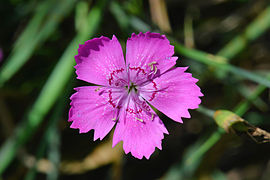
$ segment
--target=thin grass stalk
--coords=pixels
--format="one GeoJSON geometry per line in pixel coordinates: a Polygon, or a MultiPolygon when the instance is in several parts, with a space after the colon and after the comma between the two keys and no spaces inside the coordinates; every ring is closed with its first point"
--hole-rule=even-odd
{"type": "Polygon", "coordinates": [[[200,51],[198,50],[187,48],[182,45],[181,44],[174,41],[173,43],[175,47],[175,51],[180,54],[187,57],[205,64],[209,66],[212,66],[218,69],[224,70],[225,71],[230,72],[235,75],[252,81],[270,88],[270,80],[264,77],[259,75],[240,68],[234,66],[228,63],[226,59],[222,57],[200,51]]]}

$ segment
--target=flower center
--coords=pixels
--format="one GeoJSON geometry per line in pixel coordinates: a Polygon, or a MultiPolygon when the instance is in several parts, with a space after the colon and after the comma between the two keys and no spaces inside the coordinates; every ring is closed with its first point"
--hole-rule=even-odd
{"type": "Polygon", "coordinates": [[[136,94],[138,90],[137,91],[137,86],[132,82],[131,81],[130,86],[125,86],[125,87],[128,91],[129,94],[132,90],[134,90],[136,94]]]}

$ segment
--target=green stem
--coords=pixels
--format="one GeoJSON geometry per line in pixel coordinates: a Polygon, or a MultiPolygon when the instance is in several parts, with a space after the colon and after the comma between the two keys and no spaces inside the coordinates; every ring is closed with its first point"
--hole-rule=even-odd
{"type": "MultiPolygon", "coordinates": [[[[236,107],[234,111],[237,115],[242,116],[250,107],[250,103],[259,97],[259,95],[267,89],[268,88],[262,85],[259,85],[255,90],[250,96],[249,98],[241,103],[237,106],[236,107]]],[[[267,79],[270,79],[270,74],[268,74],[267,77],[267,79]]]]}
{"type": "Polygon", "coordinates": [[[221,137],[221,136],[224,132],[224,130],[220,129],[219,129],[216,131],[208,138],[207,139],[199,148],[199,149],[192,154],[192,156],[186,160],[185,164],[188,165],[192,165],[197,162],[199,162],[199,158],[200,160],[202,156],[214,145],[218,142],[221,137]]]}
{"type": "Polygon", "coordinates": [[[198,50],[187,48],[180,44],[174,41],[175,51],[178,53],[192,59],[217,68],[234,74],[258,83],[268,87],[270,88],[270,80],[264,77],[248,71],[234,66],[226,62],[229,61],[225,58],[200,51],[198,50]]]}
{"type": "Polygon", "coordinates": [[[201,105],[200,105],[198,109],[196,109],[197,111],[209,117],[213,117],[213,116],[215,112],[214,110],[210,109],[207,108],[201,105]]]}

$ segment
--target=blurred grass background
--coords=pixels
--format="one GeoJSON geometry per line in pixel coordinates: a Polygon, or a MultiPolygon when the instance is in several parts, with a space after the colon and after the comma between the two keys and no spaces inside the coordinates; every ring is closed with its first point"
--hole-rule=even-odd
{"type": "Polygon", "coordinates": [[[270,124],[269,101],[270,73],[270,4],[268,0],[131,0],[38,0],[6,0],[0,2],[0,144],[0,179],[14,180],[19,179],[112,179],[199,179],[266,180],[270,179],[270,151],[269,138],[270,124]],[[175,48],[175,54],[180,57],[176,66],[190,66],[189,71],[196,77],[204,95],[200,109],[190,111],[193,118],[184,120],[184,124],[175,123],[163,114],[159,114],[170,133],[163,141],[163,151],[156,150],[149,160],[138,160],[129,155],[124,155],[121,144],[111,149],[112,132],[102,141],[93,142],[93,132],[79,135],[78,130],[70,129],[68,121],[69,97],[74,92],[71,88],[85,84],[75,79],[74,57],[77,53],[78,45],[89,39],[103,35],[110,37],[115,33],[124,48],[127,39],[131,33],[151,31],[166,34],[175,48]]]}

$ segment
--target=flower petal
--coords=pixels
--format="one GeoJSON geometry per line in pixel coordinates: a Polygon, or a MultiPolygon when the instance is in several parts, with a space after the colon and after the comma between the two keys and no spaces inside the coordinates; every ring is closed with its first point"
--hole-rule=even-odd
{"type": "Polygon", "coordinates": [[[186,68],[182,68],[178,67],[167,72],[156,78],[152,81],[139,89],[141,96],[149,102],[149,103],[172,119],[178,122],[182,122],[181,117],[190,118],[190,113],[189,115],[188,109],[193,109],[197,108],[201,101],[199,97],[204,95],[200,92],[200,88],[196,85],[197,79],[193,78],[190,73],[185,73],[186,68]]]}
{"type": "Polygon", "coordinates": [[[78,75],[78,79],[86,81],[90,83],[107,86],[115,86],[115,82],[119,79],[125,79],[127,76],[125,68],[125,63],[121,46],[119,42],[115,36],[112,37],[112,40],[106,37],[101,37],[86,41],[85,44],[81,45],[78,50],[78,55],[75,56],[75,58],[77,65],[75,66],[77,75],[78,75]]]}
{"type": "Polygon", "coordinates": [[[125,112],[121,114],[118,122],[115,129],[113,139],[113,147],[122,140],[123,142],[123,148],[126,154],[130,152],[135,157],[141,159],[145,156],[149,160],[150,156],[154,151],[156,146],[157,147],[162,150],[161,144],[164,137],[164,133],[168,134],[166,128],[162,122],[159,118],[151,109],[145,106],[149,106],[145,103],[141,102],[141,105],[137,105],[138,97],[137,100],[131,99],[129,103],[128,107],[125,112]]]}
{"type": "Polygon", "coordinates": [[[174,53],[174,48],[166,37],[157,33],[145,32],[147,33],[140,33],[137,35],[133,33],[131,37],[127,40],[126,53],[126,61],[130,71],[131,81],[135,82],[136,80],[132,79],[139,73],[143,74],[145,72],[146,74],[153,73],[157,73],[161,74],[176,64],[177,57],[172,57],[174,53]]]}
{"type": "Polygon", "coordinates": [[[80,133],[85,133],[94,128],[94,140],[99,138],[102,140],[108,133],[112,128],[116,121],[112,119],[116,119],[121,105],[121,101],[125,98],[123,94],[126,94],[119,90],[115,90],[111,88],[104,88],[96,86],[86,86],[82,87],[74,88],[77,92],[72,95],[70,99],[71,99],[71,108],[69,114],[69,121],[72,121],[71,128],[79,128],[80,133]]]}

